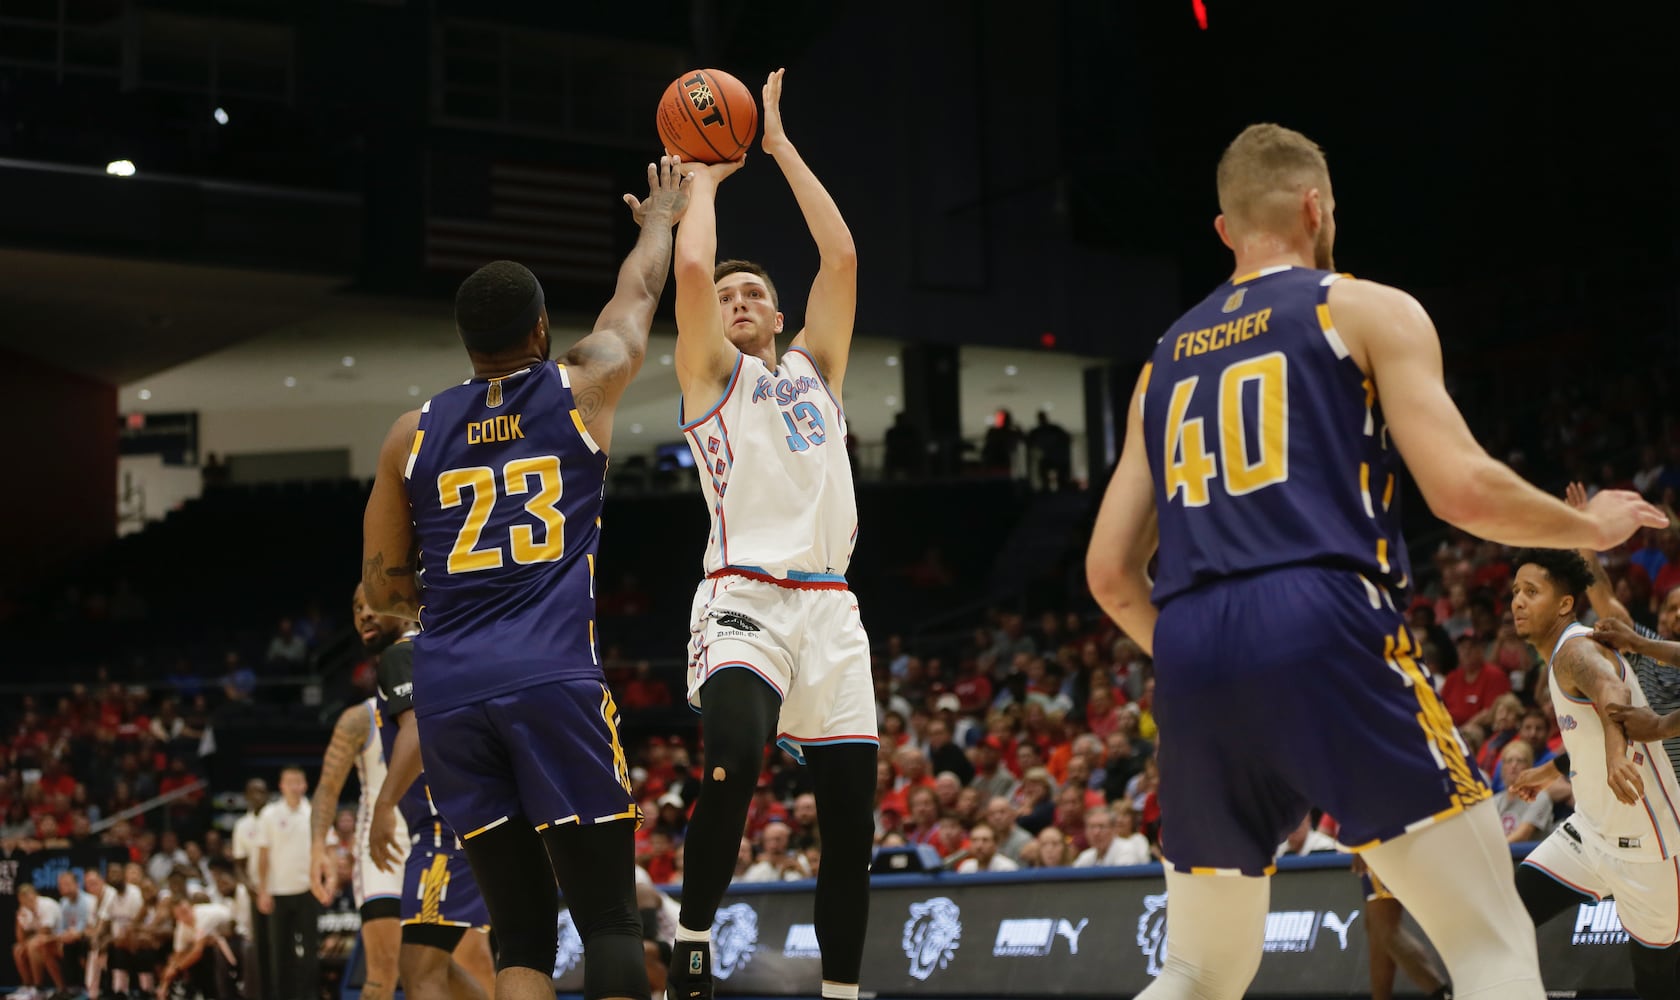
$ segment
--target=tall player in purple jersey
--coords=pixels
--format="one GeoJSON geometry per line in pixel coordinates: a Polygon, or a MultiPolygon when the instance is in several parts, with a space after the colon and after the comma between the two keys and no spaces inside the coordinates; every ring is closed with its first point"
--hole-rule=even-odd
{"type": "Polygon", "coordinates": [[[642,364],[651,322],[669,270],[673,227],[687,205],[687,186],[674,157],[649,166],[647,201],[624,196],[642,232],[619,273],[616,291],[588,335],[554,364],[541,286],[526,268],[504,260],[487,265],[463,282],[456,300],[456,323],[473,366],[473,378],[398,419],[385,442],[364,523],[364,581],[368,600],[377,610],[419,619],[423,629],[413,642],[413,702],[426,778],[436,806],[460,834],[497,936],[497,1000],[552,1000],[559,886],[585,944],[585,996],[645,1000],[649,994],[633,877],[637,810],[617,729],[617,710],[597,659],[594,616],[594,574],[604,482],[616,403],[642,364]]]}
{"type": "Polygon", "coordinates": [[[1163,843],[1170,900],[1166,967],[1143,999],[1240,998],[1261,961],[1273,849],[1316,803],[1342,823],[1342,837],[1409,909],[1445,959],[1457,998],[1541,998],[1534,934],[1512,884],[1508,851],[1488,794],[1421,666],[1400,612],[1410,580],[1395,498],[1403,460],[1435,514],[1462,529],[1509,545],[1610,547],[1665,516],[1630,492],[1604,491],[1582,512],[1531,487],[1478,446],[1443,386],[1441,354],[1433,323],[1414,299],[1397,289],[1333,274],[1334,202],[1324,155],[1307,137],[1275,125],[1256,125],[1236,137],[1218,164],[1219,233],[1236,258],[1234,276],[1181,318],[1158,343],[1133,392],[1123,452],[1095,525],[1087,566],[1092,592],[1104,609],[1156,659],[1163,843]],[[1238,716],[1268,720],[1264,735],[1225,722],[1238,716]]]}

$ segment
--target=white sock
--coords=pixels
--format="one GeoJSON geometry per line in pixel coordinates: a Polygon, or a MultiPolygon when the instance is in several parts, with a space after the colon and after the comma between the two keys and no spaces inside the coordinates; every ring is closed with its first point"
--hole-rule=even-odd
{"type": "Polygon", "coordinates": [[[679,923],[676,931],[675,940],[679,942],[702,942],[709,943],[711,939],[711,934],[709,929],[698,931],[691,930],[679,923]]]}
{"type": "Polygon", "coordinates": [[[821,985],[821,997],[827,1000],[858,1000],[859,994],[859,984],[840,984],[824,980],[821,985]]]}

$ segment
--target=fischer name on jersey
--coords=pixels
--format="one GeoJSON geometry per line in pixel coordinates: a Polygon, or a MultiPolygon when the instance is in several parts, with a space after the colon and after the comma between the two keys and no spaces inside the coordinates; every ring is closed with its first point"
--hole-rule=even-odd
{"type": "Polygon", "coordinates": [[[857,536],[857,512],[843,411],[805,348],[792,347],[773,371],[757,356],[740,354],[721,398],[700,416],[680,424],[694,458],[712,522],[703,564],[707,575],[721,572],[784,581],[842,583],[857,536]]]}

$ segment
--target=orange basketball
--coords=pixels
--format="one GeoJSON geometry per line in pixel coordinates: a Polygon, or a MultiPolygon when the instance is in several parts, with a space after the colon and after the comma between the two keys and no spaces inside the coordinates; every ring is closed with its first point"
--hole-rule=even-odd
{"type": "Polygon", "coordinates": [[[737,160],[743,157],[755,137],[758,121],[758,109],[750,91],[734,76],[716,69],[699,69],[687,73],[670,84],[659,103],[656,116],[658,134],[667,152],[689,161],[716,163],[737,160]]]}

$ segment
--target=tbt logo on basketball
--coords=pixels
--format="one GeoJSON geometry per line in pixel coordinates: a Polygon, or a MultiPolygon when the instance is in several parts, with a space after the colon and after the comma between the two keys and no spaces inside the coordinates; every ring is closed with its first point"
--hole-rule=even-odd
{"type": "Polygon", "coordinates": [[[734,76],[716,69],[698,69],[685,74],[669,85],[659,103],[656,113],[656,130],[667,152],[692,162],[719,163],[741,159],[756,136],[759,112],[750,91],[734,76]]]}

